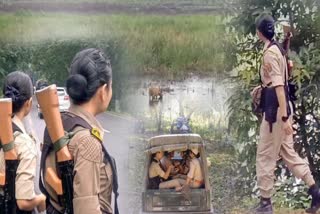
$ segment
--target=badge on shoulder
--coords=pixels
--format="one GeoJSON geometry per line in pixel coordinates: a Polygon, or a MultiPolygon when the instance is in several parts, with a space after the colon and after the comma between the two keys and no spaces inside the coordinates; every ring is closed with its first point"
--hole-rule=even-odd
{"type": "Polygon", "coordinates": [[[92,128],[91,130],[91,134],[95,137],[100,141],[102,141],[102,138],[100,132],[97,128],[92,128]]]}

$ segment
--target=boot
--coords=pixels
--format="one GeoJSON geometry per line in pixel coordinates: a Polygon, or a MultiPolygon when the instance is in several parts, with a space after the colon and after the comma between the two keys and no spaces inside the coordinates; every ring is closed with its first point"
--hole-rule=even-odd
{"type": "Polygon", "coordinates": [[[320,207],[320,193],[319,189],[317,185],[314,185],[309,188],[308,194],[311,195],[312,199],[310,208],[306,209],[306,212],[309,213],[316,213],[317,211],[320,207]]]}
{"type": "Polygon", "coordinates": [[[270,198],[263,198],[261,197],[259,204],[255,209],[254,212],[256,214],[273,214],[273,209],[272,205],[271,200],[270,198]]]}

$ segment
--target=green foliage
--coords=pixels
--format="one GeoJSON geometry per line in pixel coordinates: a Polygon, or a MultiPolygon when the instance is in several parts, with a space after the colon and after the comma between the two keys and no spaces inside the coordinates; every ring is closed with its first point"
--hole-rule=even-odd
{"type": "MultiPolygon", "coordinates": [[[[228,152],[225,148],[221,148],[214,151],[210,152],[209,159],[212,165],[209,169],[211,188],[212,186],[212,202],[216,213],[228,213],[236,206],[237,206],[240,198],[236,193],[237,189],[235,185],[236,185],[236,179],[237,179],[235,171],[233,167],[233,164],[235,160],[234,152],[228,152]]],[[[209,147],[218,143],[216,142],[211,142],[209,147]]]]}
{"type": "Polygon", "coordinates": [[[309,206],[310,204],[310,199],[308,195],[307,194],[308,188],[305,184],[301,183],[296,183],[296,180],[292,177],[290,177],[283,181],[284,182],[279,182],[275,184],[276,193],[273,199],[274,203],[276,207],[288,207],[298,209],[305,208],[309,206]]]}
{"type": "Polygon", "coordinates": [[[299,48],[305,45],[307,46],[312,43],[316,42],[319,37],[319,32],[317,28],[316,20],[319,15],[317,7],[319,2],[316,0],[307,0],[303,1],[297,0],[273,0],[269,1],[259,0],[240,0],[240,4],[242,5],[242,12],[233,20],[233,24],[238,27],[236,28],[246,35],[252,33],[250,34],[255,34],[255,21],[258,16],[263,13],[269,13],[273,16],[278,20],[285,19],[283,18],[289,19],[292,24],[296,30],[294,32],[294,37],[292,40],[291,48],[294,50],[299,50],[299,48]]]}
{"type": "Polygon", "coordinates": [[[29,13],[20,12],[16,14],[6,14],[0,16],[0,41],[6,44],[12,44],[16,47],[37,46],[41,53],[32,56],[42,70],[48,69],[54,72],[49,73],[49,79],[56,78],[60,82],[64,76],[60,76],[55,73],[60,70],[66,70],[75,50],[90,45],[106,47],[106,42],[114,48],[121,46],[121,53],[113,52],[114,56],[123,58],[123,66],[129,68],[125,71],[130,74],[134,72],[139,75],[147,74],[168,75],[172,77],[185,75],[190,72],[205,73],[216,73],[225,71],[231,64],[224,54],[224,49],[228,41],[224,34],[224,18],[218,15],[169,16],[143,15],[139,16],[121,15],[77,15],[29,13]]]}
{"type": "MultiPolygon", "coordinates": [[[[255,20],[257,16],[264,12],[269,12],[276,18],[287,18],[291,21],[291,25],[295,27],[294,36],[292,41],[290,57],[294,60],[295,65],[294,72],[294,80],[299,89],[296,94],[298,99],[295,103],[296,108],[295,117],[295,125],[296,129],[295,142],[295,148],[300,155],[307,158],[310,164],[311,170],[317,182],[320,182],[320,161],[318,155],[320,151],[319,140],[319,134],[320,130],[319,123],[319,101],[318,88],[320,83],[319,74],[320,55],[319,42],[320,35],[319,26],[319,10],[317,6],[317,1],[313,0],[302,1],[290,0],[256,1],[257,0],[243,0],[242,12],[232,20],[233,27],[238,30],[238,34],[236,38],[237,46],[237,60],[235,64],[235,74],[231,79],[236,85],[234,92],[229,100],[230,108],[230,128],[235,135],[238,142],[239,162],[238,172],[241,176],[239,185],[244,187],[243,195],[249,195],[256,192],[255,161],[257,139],[259,122],[251,112],[251,98],[249,93],[259,82],[259,71],[262,46],[254,35],[255,33],[255,20]]],[[[275,188],[278,190],[275,196],[277,206],[293,207],[294,208],[303,208],[307,206],[309,201],[305,194],[305,189],[296,183],[286,168],[282,168],[286,171],[286,177],[280,177],[282,170],[277,170],[276,174],[280,179],[280,186],[275,188]],[[297,191],[292,192],[293,188],[297,191]]],[[[283,167],[281,163],[277,167],[283,167]]]]}
{"type": "Polygon", "coordinates": [[[116,97],[121,96],[122,91],[125,84],[125,80],[130,72],[122,60],[126,60],[123,54],[123,47],[120,42],[115,39],[96,41],[88,41],[79,39],[79,40],[68,41],[62,40],[55,40],[37,43],[30,43],[26,44],[18,43],[0,43],[1,47],[0,52],[0,65],[1,81],[10,72],[17,70],[22,70],[29,74],[33,79],[35,84],[36,80],[43,78],[43,79],[47,79],[50,84],[56,84],[59,86],[65,86],[65,81],[68,75],[68,69],[73,58],[76,53],[83,49],[94,47],[102,49],[107,54],[111,61],[113,69],[113,79],[114,83],[113,86],[115,90],[114,96],[116,97]]]}

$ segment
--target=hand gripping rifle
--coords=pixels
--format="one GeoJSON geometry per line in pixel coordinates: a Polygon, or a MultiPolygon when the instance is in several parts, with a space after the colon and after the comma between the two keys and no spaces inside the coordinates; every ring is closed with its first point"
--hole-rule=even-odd
{"type": "Polygon", "coordinates": [[[18,157],[16,152],[14,148],[14,141],[12,125],[12,100],[9,98],[0,99],[0,136],[2,148],[4,152],[5,164],[5,174],[0,174],[0,186],[2,186],[4,191],[4,195],[0,199],[0,214],[16,214],[17,210],[15,195],[15,185],[16,173],[19,163],[18,157]]]}
{"type": "Polygon", "coordinates": [[[59,109],[59,103],[57,93],[56,85],[51,85],[43,89],[36,91],[36,96],[39,104],[42,111],[49,135],[53,143],[54,149],[56,154],[57,162],[57,168],[61,175],[61,180],[57,175],[54,169],[50,168],[45,169],[45,179],[48,184],[53,188],[58,195],[62,197],[62,201],[65,207],[65,214],[73,214],[73,168],[74,166],[72,158],[67,146],[69,142],[69,136],[65,134],[63,126],[59,109]]]}

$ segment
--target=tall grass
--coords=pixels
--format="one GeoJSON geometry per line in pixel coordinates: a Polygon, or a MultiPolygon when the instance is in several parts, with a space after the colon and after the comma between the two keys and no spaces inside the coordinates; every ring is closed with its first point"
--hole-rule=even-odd
{"type": "Polygon", "coordinates": [[[125,49],[125,62],[127,67],[141,74],[149,73],[177,75],[184,75],[188,72],[207,73],[211,73],[223,72],[228,64],[225,59],[224,46],[229,40],[224,33],[224,21],[221,16],[213,15],[171,16],[141,15],[142,16],[119,15],[80,15],[31,13],[22,11],[15,14],[6,14],[0,16],[0,41],[5,43],[26,44],[35,44],[42,42],[56,40],[71,41],[78,40],[95,41],[115,39],[125,49]]]}

